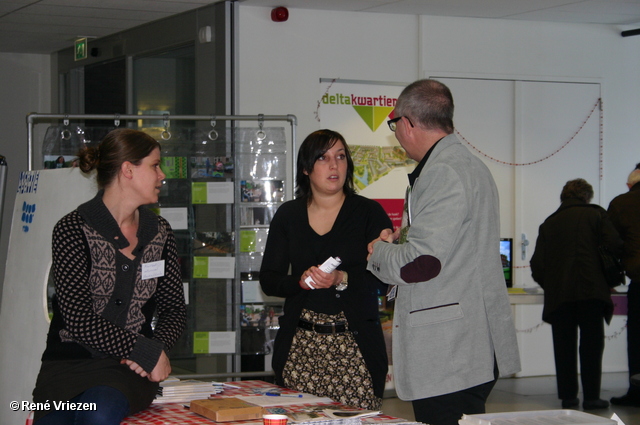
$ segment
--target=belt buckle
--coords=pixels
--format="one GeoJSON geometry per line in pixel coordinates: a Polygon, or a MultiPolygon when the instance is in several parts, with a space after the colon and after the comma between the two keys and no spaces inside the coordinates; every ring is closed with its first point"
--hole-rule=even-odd
{"type": "Polygon", "coordinates": [[[323,333],[328,333],[326,332],[322,332],[322,327],[329,327],[331,328],[331,332],[329,332],[333,335],[337,335],[336,327],[336,323],[321,323],[323,324],[312,322],[313,331],[320,334],[323,333]]]}

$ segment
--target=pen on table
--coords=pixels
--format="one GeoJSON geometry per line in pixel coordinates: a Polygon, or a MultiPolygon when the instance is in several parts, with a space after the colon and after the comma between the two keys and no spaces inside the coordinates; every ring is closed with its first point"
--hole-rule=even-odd
{"type": "Polygon", "coordinates": [[[273,396],[288,397],[301,398],[304,396],[301,394],[284,394],[269,392],[265,393],[266,396],[273,396]]]}
{"type": "Polygon", "coordinates": [[[227,386],[231,388],[239,389],[242,387],[226,383],[222,383],[223,386],[227,386]]]}

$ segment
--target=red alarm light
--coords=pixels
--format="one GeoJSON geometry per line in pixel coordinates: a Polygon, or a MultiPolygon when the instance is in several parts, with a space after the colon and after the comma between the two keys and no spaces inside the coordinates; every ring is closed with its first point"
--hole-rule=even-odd
{"type": "Polygon", "coordinates": [[[272,9],[271,13],[271,17],[272,21],[277,22],[284,22],[288,20],[289,14],[288,9],[285,7],[277,7],[272,9]]]}

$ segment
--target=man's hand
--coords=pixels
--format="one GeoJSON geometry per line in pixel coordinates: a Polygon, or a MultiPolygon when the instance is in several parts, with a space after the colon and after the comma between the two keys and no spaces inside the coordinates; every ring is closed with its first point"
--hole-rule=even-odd
{"type": "Polygon", "coordinates": [[[374,249],[374,243],[381,241],[392,243],[399,238],[400,229],[396,230],[394,233],[392,229],[385,229],[381,231],[380,236],[369,243],[367,248],[369,253],[367,257],[367,261],[369,261],[374,249]]]}

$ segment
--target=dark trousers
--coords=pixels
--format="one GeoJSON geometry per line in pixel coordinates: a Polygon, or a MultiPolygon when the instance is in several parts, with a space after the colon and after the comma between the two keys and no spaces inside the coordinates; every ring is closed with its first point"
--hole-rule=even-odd
{"type": "Polygon", "coordinates": [[[597,300],[587,300],[563,304],[553,315],[552,331],[557,382],[558,397],[563,400],[578,398],[578,352],[580,357],[580,373],[582,384],[584,400],[596,400],[600,398],[602,359],[604,348],[604,304],[597,300]],[[578,344],[578,330],[579,332],[579,347],[578,344]]]}
{"type": "Polygon", "coordinates": [[[480,385],[456,392],[428,398],[414,400],[412,401],[415,418],[417,422],[433,425],[458,425],[459,421],[463,414],[480,414],[485,413],[485,407],[486,401],[496,382],[498,374],[497,367],[494,368],[494,380],[480,385]]]}
{"type": "Polygon", "coordinates": [[[40,425],[79,424],[104,425],[108,425],[119,424],[127,416],[129,409],[129,401],[123,393],[113,387],[102,385],[90,388],[70,400],[70,403],[85,404],[95,404],[96,410],[73,410],[69,409],[57,410],[52,409],[49,413],[34,422],[35,424],[40,425]]]}
{"type": "MultiPolygon", "coordinates": [[[[627,347],[629,375],[630,377],[636,374],[640,374],[640,282],[631,281],[628,288],[627,297],[628,310],[627,315],[627,347]]],[[[640,386],[634,385],[630,385],[629,394],[640,399],[640,386]]]]}

